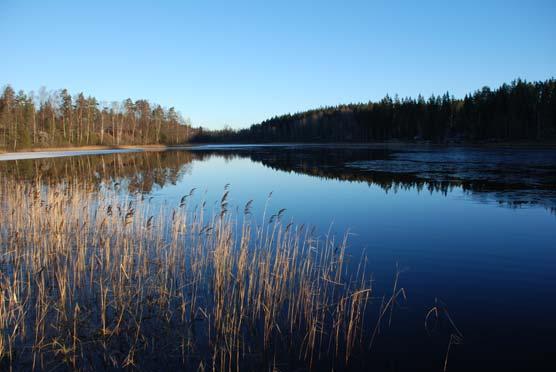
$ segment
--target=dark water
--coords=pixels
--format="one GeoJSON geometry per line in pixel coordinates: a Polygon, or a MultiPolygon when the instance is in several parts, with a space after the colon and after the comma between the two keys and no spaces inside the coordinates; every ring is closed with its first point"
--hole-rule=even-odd
{"type": "Polygon", "coordinates": [[[0,162],[0,175],[30,182],[39,174],[44,184],[71,180],[91,184],[100,192],[108,185],[118,182],[124,192],[140,192],[153,197],[155,201],[173,206],[192,188],[198,188],[197,198],[207,200],[208,210],[219,199],[226,184],[230,184],[231,204],[240,208],[253,198],[253,215],[261,215],[268,196],[272,192],[268,208],[272,212],[286,207],[285,219],[314,226],[323,234],[329,232],[341,236],[348,230],[350,250],[355,257],[365,252],[379,295],[391,292],[396,269],[401,271],[399,286],[406,288],[407,300],[396,305],[391,326],[383,329],[366,364],[381,370],[442,370],[451,334],[462,334],[462,341],[450,348],[448,370],[556,370],[556,185],[556,149],[463,148],[382,146],[244,146],[210,147],[179,151],[70,157],[64,158],[0,162]],[[425,329],[425,315],[436,304],[441,304],[441,316],[434,329],[425,329]]]}

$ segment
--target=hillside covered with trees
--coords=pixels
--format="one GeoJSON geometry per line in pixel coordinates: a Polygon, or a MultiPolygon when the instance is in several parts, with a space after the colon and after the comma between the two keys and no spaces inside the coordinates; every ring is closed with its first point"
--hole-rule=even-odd
{"type": "Polygon", "coordinates": [[[395,140],[406,141],[429,141],[439,143],[501,141],[556,141],[556,79],[550,79],[543,82],[529,82],[517,80],[493,90],[485,87],[459,100],[450,95],[410,98],[386,97],[377,102],[338,105],[274,117],[242,130],[210,130],[194,127],[173,108],[165,109],[146,100],[100,103],[95,97],[86,97],[81,93],[73,96],[65,89],[51,92],[41,89],[38,95],[21,91],[16,94],[10,85],[4,88],[0,97],[0,150],[9,151],[34,147],[106,145],[182,144],[190,142],[239,143],[300,142],[369,142],[395,140]]]}
{"type": "Polygon", "coordinates": [[[0,97],[0,150],[11,151],[24,148],[39,147],[68,146],[106,145],[177,144],[187,142],[194,133],[189,123],[173,108],[166,109],[142,99],[134,101],[127,99],[122,102],[100,103],[95,97],[86,97],[81,93],[73,96],[65,89],[51,92],[41,89],[38,95],[21,91],[17,93],[9,85],[4,88],[0,97]]]}
{"type": "Polygon", "coordinates": [[[441,96],[406,98],[391,97],[387,96],[378,102],[372,102],[325,107],[298,113],[274,117],[242,130],[200,131],[193,139],[200,142],[365,142],[392,140],[422,140],[434,142],[448,142],[513,141],[528,140],[535,141],[556,139],[556,79],[550,79],[543,82],[529,82],[517,80],[509,84],[505,84],[494,90],[485,87],[458,100],[447,93],[441,96]]]}

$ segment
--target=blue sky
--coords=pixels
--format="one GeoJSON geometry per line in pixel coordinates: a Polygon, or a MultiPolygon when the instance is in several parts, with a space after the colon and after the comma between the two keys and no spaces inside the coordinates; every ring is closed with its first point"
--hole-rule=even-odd
{"type": "Polygon", "coordinates": [[[405,96],[428,95],[448,91],[458,97],[486,85],[493,87],[520,77],[530,80],[543,80],[556,75],[556,1],[291,1],[287,0],[275,1],[30,1],[0,0],[0,86],[9,83],[16,89],[37,90],[42,86],[52,89],[67,88],[74,93],[81,91],[106,101],[145,98],[168,107],[174,106],[195,125],[217,128],[227,124],[233,127],[244,127],[271,116],[327,105],[381,99],[385,94],[405,96]]]}

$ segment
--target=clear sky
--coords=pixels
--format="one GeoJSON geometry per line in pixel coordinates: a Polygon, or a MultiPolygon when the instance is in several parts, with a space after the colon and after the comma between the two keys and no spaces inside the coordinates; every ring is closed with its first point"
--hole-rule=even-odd
{"type": "Polygon", "coordinates": [[[208,1],[46,1],[0,0],[0,86],[9,83],[17,90],[37,90],[42,86],[52,89],[67,88],[73,93],[81,91],[106,101],[145,98],[168,107],[174,106],[195,125],[217,128],[227,124],[233,127],[244,127],[271,116],[327,105],[381,99],[385,94],[405,96],[449,92],[457,97],[486,85],[493,87],[520,77],[530,80],[541,80],[556,76],[556,0],[498,1],[324,1],[208,1]]]}

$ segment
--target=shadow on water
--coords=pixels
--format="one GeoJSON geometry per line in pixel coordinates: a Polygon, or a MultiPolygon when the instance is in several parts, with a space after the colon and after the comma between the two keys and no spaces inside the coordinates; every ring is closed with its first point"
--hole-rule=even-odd
{"type": "MultiPolygon", "coordinates": [[[[544,227],[542,236],[533,241],[529,229],[524,230],[522,239],[515,246],[502,239],[489,241],[496,233],[486,234],[497,227],[489,219],[485,228],[477,230],[476,226],[466,229],[464,225],[434,225],[439,219],[421,221],[404,219],[405,209],[399,209],[392,216],[408,225],[392,224],[398,236],[415,234],[407,239],[392,240],[388,219],[378,220],[361,205],[363,213],[339,215],[350,217],[349,224],[360,218],[368,218],[368,225],[376,228],[374,234],[363,236],[394,249],[403,247],[405,255],[415,259],[410,272],[401,275],[409,294],[408,305],[403,316],[392,322],[390,332],[394,337],[382,337],[373,350],[382,356],[371,363],[379,370],[441,370],[448,342],[453,342],[449,370],[467,370],[479,363],[486,368],[516,367],[538,362],[539,353],[548,348],[554,327],[546,323],[555,304],[545,295],[553,292],[552,256],[547,248],[554,239],[544,227]],[[440,301],[432,303],[440,288],[452,295],[447,305],[440,301]],[[523,247],[524,253],[516,247],[528,241],[536,242],[539,247],[523,247]],[[532,314],[534,309],[538,322],[522,320],[523,314],[532,314]],[[429,339],[427,333],[439,329],[443,336],[429,339]],[[423,327],[426,313],[433,305],[433,311],[427,317],[427,328],[423,327]],[[542,298],[543,306],[531,301],[536,298],[542,298]],[[463,238],[462,229],[469,232],[468,241],[463,238]],[[455,308],[456,315],[454,328],[452,322],[452,312],[455,308]],[[459,345],[461,333],[465,336],[463,345],[459,345]],[[504,265],[511,266],[508,272],[501,269],[504,265]],[[506,327],[494,329],[492,323],[506,327]],[[500,346],[500,352],[488,351],[500,346]],[[520,271],[510,271],[519,265],[520,271]]],[[[187,183],[187,177],[201,167],[199,163],[211,160],[248,160],[274,170],[330,180],[378,187],[388,194],[404,190],[425,191],[440,195],[448,195],[454,190],[462,190],[471,200],[480,203],[498,203],[505,207],[540,206],[554,213],[556,209],[556,151],[551,149],[449,148],[434,146],[395,146],[282,145],[278,146],[254,146],[200,147],[187,151],[142,152],[38,159],[0,162],[0,178],[23,183],[38,181],[45,186],[67,183],[78,189],[102,192],[107,189],[130,194],[156,194],[158,190],[187,183]]],[[[519,225],[513,221],[508,225],[520,235],[519,225]]],[[[469,216],[476,217],[482,211],[472,210],[469,216]]],[[[491,207],[497,212],[514,212],[491,207]]],[[[363,356],[363,365],[369,365],[363,356]]]]}
{"type": "Polygon", "coordinates": [[[551,211],[556,212],[556,150],[546,149],[505,149],[424,147],[370,146],[283,145],[277,146],[200,147],[191,151],[173,151],[130,153],[37,159],[0,162],[0,174],[22,180],[40,179],[47,184],[70,180],[95,185],[114,183],[124,183],[130,192],[149,193],[168,184],[175,184],[187,174],[194,161],[203,161],[214,156],[226,159],[247,158],[272,169],[334,180],[365,183],[379,187],[386,192],[396,192],[400,189],[414,189],[446,194],[455,188],[460,188],[475,200],[481,202],[495,201],[504,206],[515,207],[530,205],[540,205],[551,211]]]}

